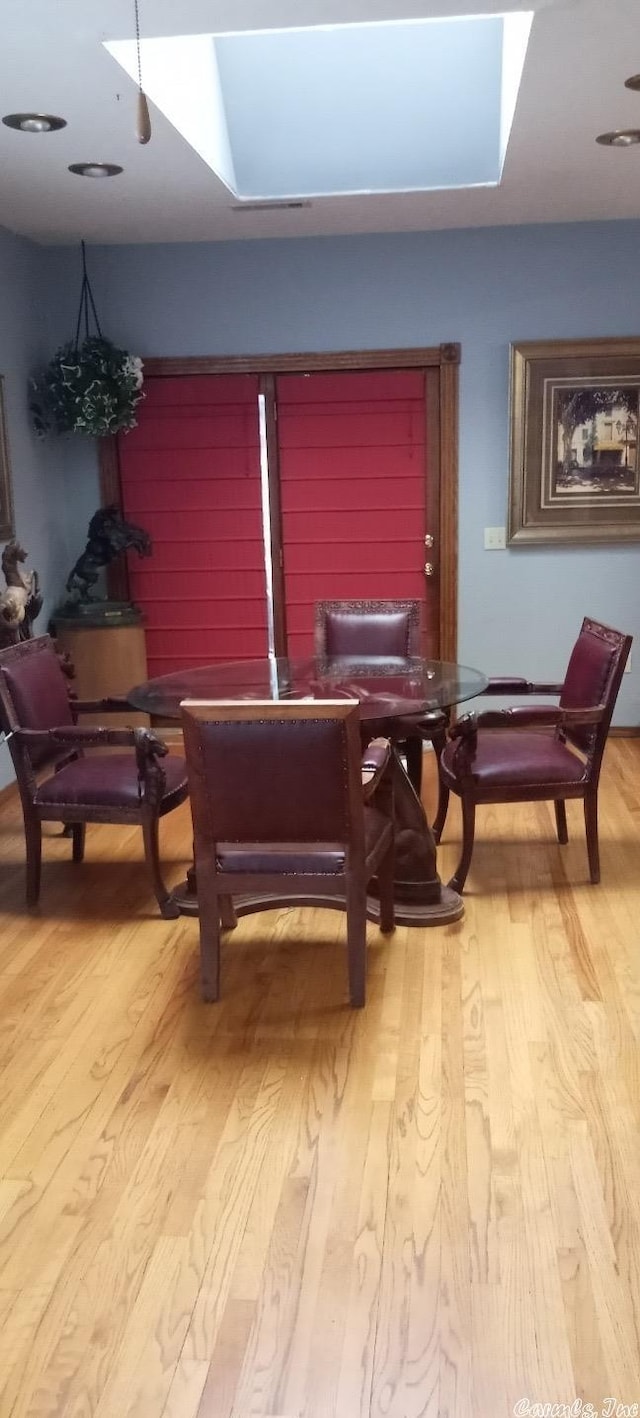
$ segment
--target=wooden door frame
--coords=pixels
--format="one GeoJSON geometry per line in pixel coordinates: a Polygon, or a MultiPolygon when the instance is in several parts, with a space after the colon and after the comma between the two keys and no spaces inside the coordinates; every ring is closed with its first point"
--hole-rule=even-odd
{"type": "MultiPolygon", "coordinates": [[[[261,391],[268,395],[278,374],[414,368],[426,370],[427,456],[428,475],[427,486],[427,523],[433,526],[434,546],[425,550],[425,560],[434,562],[433,585],[438,588],[437,623],[440,659],[455,662],[457,653],[458,477],[458,379],[460,344],[447,342],[435,347],[236,356],[150,357],[143,360],[145,375],[153,377],[173,377],[215,374],[256,374],[261,377],[261,391]]],[[[272,490],[271,517],[277,647],[282,652],[286,635],[284,608],[282,525],[278,486],[272,490]]],[[[117,437],[109,437],[99,440],[99,468],[102,505],[122,503],[117,437]]],[[[110,568],[109,593],[116,598],[129,599],[128,574],[125,562],[110,568]]],[[[266,429],[274,460],[275,426],[273,422],[266,429]]]]}

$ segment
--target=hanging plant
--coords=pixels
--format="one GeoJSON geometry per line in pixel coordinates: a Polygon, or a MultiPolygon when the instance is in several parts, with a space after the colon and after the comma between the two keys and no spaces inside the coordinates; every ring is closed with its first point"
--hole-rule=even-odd
{"type": "Polygon", "coordinates": [[[32,412],[37,431],[73,432],[98,437],[132,428],[136,424],[135,409],[142,395],[142,363],[101,336],[87,338],[77,346],[70,342],[58,350],[41,375],[33,384],[32,412]]]}
{"type": "Polygon", "coordinates": [[[41,437],[48,431],[81,433],[87,436],[101,437],[130,429],[136,425],[136,407],[143,396],[142,361],[107,340],[102,334],[86,269],[85,246],[82,242],[83,277],[75,340],[60,347],[40,376],[32,382],[30,405],[36,431],[41,437]],[[96,335],[90,333],[90,312],[95,324],[96,335]],[[85,338],[79,341],[84,318],[85,338]]]}

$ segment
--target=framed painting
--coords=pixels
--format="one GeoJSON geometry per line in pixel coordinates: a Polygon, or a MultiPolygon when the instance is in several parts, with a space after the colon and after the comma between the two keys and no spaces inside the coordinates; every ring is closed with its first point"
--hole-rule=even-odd
{"type": "Polygon", "coordinates": [[[12,537],[14,533],[13,506],[8,444],[5,421],[3,387],[3,380],[0,375],[0,542],[4,542],[12,537]]]}
{"type": "Polygon", "coordinates": [[[638,452],[638,433],[640,418],[640,337],[581,341],[528,342],[511,345],[509,545],[619,542],[640,541],[640,466],[638,452]]]}

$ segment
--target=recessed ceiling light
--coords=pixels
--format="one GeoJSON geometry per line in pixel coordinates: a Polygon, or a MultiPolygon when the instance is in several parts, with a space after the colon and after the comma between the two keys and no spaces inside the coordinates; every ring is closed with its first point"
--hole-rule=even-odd
{"type": "Polygon", "coordinates": [[[55,115],[39,113],[16,113],[6,115],[1,119],[4,125],[21,132],[39,133],[56,131],[66,126],[66,119],[55,115]]]}
{"type": "Polygon", "coordinates": [[[114,176],[122,173],[123,168],[117,164],[88,162],[89,163],[77,163],[69,165],[69,171],[76,175],[91,178],[105,178],[114,176]]]}
{"type": "Polygon", "coordinates": [[[628,129],[626,130],[617,130],[601,134],[596,137],[596,142],[604,146],[627,147],[640,143],[640,129],[628,129]]]}
{"type": "Polygon", "coordinates": [[[625,87],[635,91],[640,91],[640,74],[636,74],[629,77],[625,82],[625,87]]]}

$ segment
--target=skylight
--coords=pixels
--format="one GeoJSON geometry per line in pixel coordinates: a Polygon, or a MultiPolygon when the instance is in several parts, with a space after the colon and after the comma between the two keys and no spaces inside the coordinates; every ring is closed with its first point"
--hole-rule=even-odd
{"type": "MultiPolygon", "coordinates": [[[[529,12],[508,15],[344,25],[147,39],[141,44],[145,91],[239,201],[267,201],[364,193],[432,190],[498,184],[504,163],[533,15],[529,12]]],[[[137,74],[135,41],[109,41],[105,47],[135,81],[137,74]]]]}

